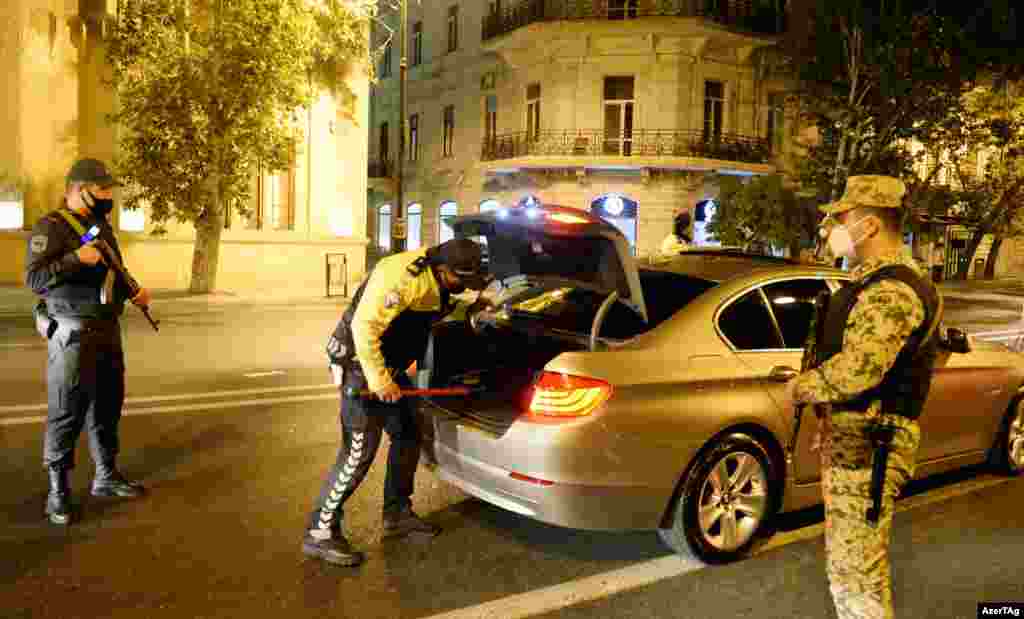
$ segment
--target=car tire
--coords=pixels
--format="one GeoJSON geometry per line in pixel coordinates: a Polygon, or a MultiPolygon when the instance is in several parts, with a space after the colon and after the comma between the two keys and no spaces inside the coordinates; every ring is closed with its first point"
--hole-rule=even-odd
{"type": "Polygon", "coordinates": [[[660,539],[676,553],[694,556],[707,563],[727,563],[745,556],[775,510],[779,477],[777,467],[765,448],[751,436],[737,433],[724,436],[702,452],[687,473],[671,511],[671,527],[658,530],[660,539]]]}
{"type": "Polygon", "coordinates": [[[989,463],[996,471],[1009,476],[1018,476],[1024,469],[1024,394],[1019,394],[1012,402],[1005,416],[990,453],[989,463]]]}

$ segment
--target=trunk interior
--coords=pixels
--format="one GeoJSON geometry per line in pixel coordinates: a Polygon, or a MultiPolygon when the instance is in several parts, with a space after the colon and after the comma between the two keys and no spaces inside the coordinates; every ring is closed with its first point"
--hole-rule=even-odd
{"type": "Polygon", "coordinates": [[[502,435],[526,409],[534,376],[552,359],[562,352],[586,349],[583,345],[549,334],[540,323],[534,328],[489,328],[477,336],[464,321],[438,323],[433,329],[425,358],[418,366],[420,370],[430,370],[430,387],[470,387],[476,391],[467,396],[429,398],[427,409],[435,407],[448,414],[458,416],[496,435],[502,435]]]}

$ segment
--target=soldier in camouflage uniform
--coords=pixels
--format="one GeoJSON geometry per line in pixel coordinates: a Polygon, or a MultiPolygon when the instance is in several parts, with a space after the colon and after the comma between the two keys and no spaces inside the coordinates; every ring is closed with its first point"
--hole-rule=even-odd
{"type": "MultiPolygon", "coordinates": [[[[848,300],[845,322],[840,317],[837,351],[822,362],[821,342],[810,341],[805,349],[817,355],[816,367],[800,374],[788,384],[788,393],[795,404],[813,404],[819,416],[818,442],[821,450],[827,572],[839,619],[894,617],[888,551],[895,498],[913,475],[920,438],[919,423],[891,406],[893,385],[907,382],[902,374],[894,383],[892,377],[919,350],[925,350],[942,311],[937,292],[902,245],[902,200],[906,187],[896,178],[881,176],[850,177],[842,199],[821,208],[828,216],[823,224],[832,254],[849,258],[853,264],[851,290],[860,290],[848,300]],[[879,423],[894,429],[882,488],[881,513],[875,524],[864,517],[871,504],[870,487],[874,449],[870,431],[879,423]],[[921,287],[878,274],[879,269],[896,265],[908,266],[934,294],[921,296],[921,287]]],[[[930,381],[935,359],[934,354],[917,363],[915,381],[924,385],[913,395],[919,415],[930,381]]],[[[817,320],[827,320],[834,308],[817,320]]]]}

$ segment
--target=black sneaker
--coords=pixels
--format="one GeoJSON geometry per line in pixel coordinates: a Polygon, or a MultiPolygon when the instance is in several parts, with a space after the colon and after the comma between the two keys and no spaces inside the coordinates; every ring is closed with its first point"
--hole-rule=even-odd
{"type": "Polygon", "coordinates": [[[441,533],[441,528],[423,520],[408,507],[397,513],[383,515],[383,538],[399,537],[411,534],[428,537],[433,537],[441,533]]]}
{"type": "Polygon", "coordinates": [[[125,497],[132,498],[140,496],[144,493],[144,487],[140,483],[127,479],[119,471],[115,471],[103,477],[98,477],[94,479],[91,489],[91,495],[99,497],[125,497]]]}
{"type": "Polygon", "coordinates": [[[364,554],[353,549],[343,535],[324,539],[318,539],[308,534],[303,538],[302,551],[304,555],[320,559],[328,563],[341,566],[358,566],[364,561],[364,554]]]}

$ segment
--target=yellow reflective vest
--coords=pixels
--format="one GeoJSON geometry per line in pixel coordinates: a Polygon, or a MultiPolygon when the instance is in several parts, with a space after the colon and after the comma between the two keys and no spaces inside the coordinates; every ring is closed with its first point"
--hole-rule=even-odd
{"type": "Polygon", "coordinates": [[[443,292],[429,265],[419,269],[415,262],[426,255],[426,248],[388,256],[379,261],[368,279],[353,316],[351,327],[356,358],[366,378],[369,390],[378,391],[394,382],[391,373],[404,371],[425,352],[431,325],[452,310],[447,292],[443,292]]]}

